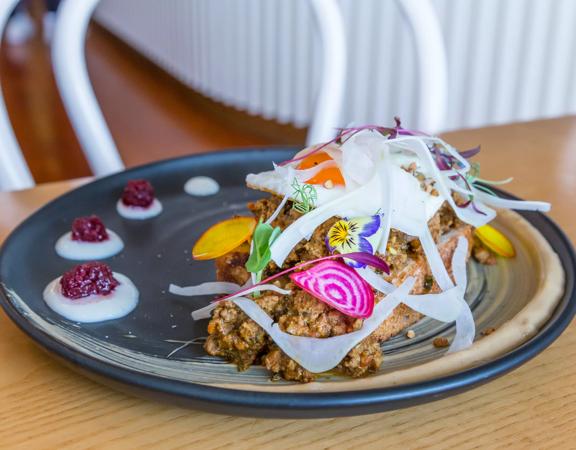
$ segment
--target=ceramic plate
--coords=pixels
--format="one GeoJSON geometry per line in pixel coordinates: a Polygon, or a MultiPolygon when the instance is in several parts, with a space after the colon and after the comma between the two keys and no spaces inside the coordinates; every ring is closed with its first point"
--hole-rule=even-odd
{"type": "Polygon", "coordinates": [[[565,277],[554,278],[558,299],[532,337],[502,349],[499,354],[458,365],[442,365],[444,349],[436,349],[431,343],[435,336],[453,334],[453,326],[426,319],[413,326],[417,337],[411,340],[398,336],[383,344],[385,359],[378,375],[353,381],[329,376],[306,386],[270,380],[267,371],[257,366],[239,374],[233,365],[205,354],[202,345],[206,332],[206,321],[193,322],[189,313],[207,302],[208,298],[189,298],[173,296],[167,290],[169,284],[190,285],[214,279],[213,261],[193,262],[190,253],[192,245],[208,226],[232,215],[246,213],[246,203],[266,195],[246,188],[243,181],[247,173],[270,169],[271,162],[287,159],[295,149],[271,148],[212,153],[165,161],[133,169],[92,182],[53,201],[21,224],[5,242],[0,255],[1,304],[13,321],[39,344],[85,374],[124,391],[221,413],[271,417],[321,417],[362,414],[399,408],[449,396],[486,382],[519,366],[547,347],[569,323],[575,312],[576,299],[574,293],[575,256],[568,239],[550,219],[539,213],[522,213],[524,228],[502,219],[500,223],[515,244],[518,255],[514,260],[500,260],[496,266],[486,267],[470,262],[467,298],[476,320],[479,343],[484,339],[479,333],[489,328],[500,329],[520,314],[537,294],[550,269],[547,262],[541,260],[541,245],[548,249],[565,277]],[[125,242],[125,251],[107,260],[113,270],[129,276],[141,292],[140,304],[130,315],[121,319],[95,324],[80,324],[67,321],[50,310],[42,300],[42,292],[47,283],[73,266],[73,262],[61,258],[54,253],[54,243],[69,227],[74,217],[97,213],[125,242]],[[145,221],[130,221],[117,216],[115,204],[127,179],[146,178],[153,183],[165,209],[159,217],[145,221]],[[220,193],[207,197],[194,197],[184,193],[183,186],[187,179],[196,175],[208,175],[221,184],[220,193]],[[422,374],[418,377],[394,377],[415,370],[422,374]],[[191,341],[189,345],[168,358],[169,354],[183,343],[191,341]],[[542,240],[538,245],[527,230],[531,230],[542,240]],[[437,367],[422,372],[421,367],[437,367]]]}

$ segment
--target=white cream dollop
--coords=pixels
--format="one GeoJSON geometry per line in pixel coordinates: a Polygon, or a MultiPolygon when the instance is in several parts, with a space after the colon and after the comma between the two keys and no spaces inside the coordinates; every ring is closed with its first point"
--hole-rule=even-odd
{"type": "Polygon", "coordinates": [[[184,191],[188,194],[194,196],[209,196],[214,195],[220,191],[220,187],[217,181],[210,177],[204,176],[197,176],[191,178],[185,183],[184,187],[184,191]]]}
{"type": "Polygon", "coordinates": [[[106,229],[109,239],[99,242],[92,242],[76,241],[72,239],[72,233],[69,232],[60,237],[56,243],[55,250],[58,255],[64,258],[72,260],[96,260],[108,258],[117,254],[123,250],[124,244],[121,238],[112,230],[106,229]]]}
{"type": "Polygon", "coordinates": [[[71,321],[85,323],[91,323],[105,321],[120,318],[125,316],[134,310],[138,303],[139,293],[136,287],[128,277],[119,273],[114,272],[113,275],[120,284],[108,295],[92,295],[84,298],[76,299],[69,299],[62,294],[60,282],[61,277],[59,277],[49,283],[43,293],[44,300],[51,309],[60,315],[71,321]]]}
{"type": "Polygon", "coordinates": [[[118,200],[117,205],[117,212],[123,217],[127,219],[136,220],[143,220],[151,218],[157,216],[162,212],[163,208],[161,202],[155,198],[150,206],[146,207],[129,206],[124,204],[122,200],[118,200]]]}

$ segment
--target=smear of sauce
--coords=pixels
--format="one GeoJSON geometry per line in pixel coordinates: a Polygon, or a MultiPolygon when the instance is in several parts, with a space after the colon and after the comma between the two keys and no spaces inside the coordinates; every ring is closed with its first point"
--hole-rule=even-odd
{"type": "Polygon", "coordinates": [[[194,196],[208,196],[213,195],[219,192],[220,187],[217,181],[212,178],[205,176],[198,176],[190,178],[185,184],[184,187],[184,191],[188,194],[194,196]]]}

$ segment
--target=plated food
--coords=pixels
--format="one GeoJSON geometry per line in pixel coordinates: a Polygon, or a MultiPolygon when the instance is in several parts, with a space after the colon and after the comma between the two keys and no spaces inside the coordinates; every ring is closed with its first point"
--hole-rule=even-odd
{"type": "MultiPolygon", "coordinates": [[[[159,162],[91,182],[49,203],[16,228],[0,250],[0,304],[15,323],[42,346],[105,384],[122,384],[127,391],[137,387],[139,395],[224,413],[273,417],[320,417],[374,413],[447,397],[507,373],[546,348],[564,330],[576,312],[576,297],[573,287],[575,257],[568,240],[548,216],[537,212],[515,212],[501,208],[482,238],[496,250],[473,244],[472,250],[485,250],[467,261],[465,299],[473,313],[476,336],[470,349],[446,353],[455,340],[455,322],[440,322],[427,315],[381,344],[382,364],[374,374],[355,378],[340,369],[312,373],[317,382],[305,383],[282,380],[282,374],[270,373],[259,357],[243,372],[220,356],[212,356],[204,349],[214,309],[232,301],[212,302],[242,289],[235,282],[216,281],[216,268],[236,252],[210,246],[215,242],[235,246],[238,253],[250,253],[250,244],[270,232],[245,205],[269,199],[272,209],[275,196],[245,187],[245,174],[272,170],[271,161],[293,160],[295,149],[269,147],[218,152],[159,162]],[[73,269],[75,264],[57,255],[53,244],[75,218],[97,213],[105,227],[116,231],[125,244],[124,251],[104,261],[118,282],[122,273],[133,282],[139,293],[137,306],[125,316],[96,323],[82,323],[65,318],[49,307],[42,295],[48,283],[73,269]],[[122,219],[114,208],[129,179],[148,179],[161,194],[163,213],[143,223],[122,219]],[[217,181],[221,189],[213,196],[188,196],[182,191],[188,179],[205,175],[217,181]],[[492,231],[496,229],[510,242],[515,257],[496,256],[495,252],[508,250],[492,231]],[[203,294],[190,298],[170,293],[166,285],[171,281],[181,286],[203,284],[179,290],[182,294],[203,294]],[[220,230],[220,240],[206,240],[214,230],[220,230]],[[193,255],[207,259],[194,261],[190,249],[199,240],[193,255]],[[484,258],[493,265],[476,263],[475,257],[484,258]],[[207,320],[192,320],[190,312],[207,320]]],[[[350,285],[362,300],[330,305],[318,297],[313,304],[332,309],[331,318],[347,312],[363,316],[372,312],[369,318],[345,319],[362,321],[361,333],[369,331],[384,306],[400,296],[380,294],[373,290],[374,303],[355,277],[350,285]]],[[[266,282],[280,288],[289,280],[300,290],[311,289],[312,275],[329,273],[333,265],[320,262],[295,269],[284,262],[285,276],[266,282]]],[[[369,264],[366,269],[385,273],[379,251],[376,260],[362,252],[346,253],[346,266],[361,261],[382,266],[377,270],[369,264]]],[[[317,353],[316,341],[329,347],[334,336],[311,341],[308,336],[292,336],[317,353]]],[[[366,221],[360,221],[363,237],[374,247],[378,238],[366,221]]],[[[259,285],[260,297],[244,292],[248,301],[277,293],[259,285]]],[[[342,263],[336,240],[327,260],[342,263]]],[[[256,322],[239,309],[228,308],[248,324],[256,322]]],[[[269,261],[261,280],[279,273],[269,261]]],[[[263,247],[262,258],[253,259],[250,266],[255,271],[268,255],[263,247]]],[[[455,251],[448,263],[455,267],[462,254],[455,251]]],[[[307,214],[286,207],[288,214],[304,218],[307,214]]],[[[395,270],[388,254],[383,258],[392,275],[395,270]]],[[[493,188],[502,199],[514,198],[499,189],[493,188]]],[[[231,271],[246,274],[245,262],[231,271]]],[[[336,227],[331,237],[340,238],[342,227],[336,227]]],[[[276,334],[275,328],[263,320],[264,327],[276,334]]],[[[341,337],[351,346],[350,332],[341,337]]],[[[406,302],[428,297],[416,294],[406,302]]],[[[83,298],[68,301],[78,307],[83,298]]],[[[475,229],[473,240],[479,239],[479,228],[475,229]]],[[[338,352],[325,352],[337,360],[338,352]]],[[[396,308],[413,307],[403,302],[396,308]]],[[[335,217],[335,221],[357,217],[335,217]]]]}
{"type": "MultiPolygon", "coordinates": [[[[483,264],[493,264],[497,257],[513,258],[515,249],[505,235],[489,225],[500,208],[548,211],[549,203],[505,200],[491,193],[488,181],[479,178],[479,167],[469,161],[480,149],[459,152],[441,139],[401,128],[399,121],[394,128],[371,126],[343,129],[333,141],[304,149],[292,159],[274,164],[273,170],[247,175],[247,186],[272,195],[247,205],[254,216],[232,217],[206,230],[192,251],[197,259],[215,259],[217,281],[189,287],[170,286],[171,293],[182,295],[227,294],[193,313],[195,320],[209,318],[205,351],[234,363],[242,371],[257,363],[266,367],[273,377],[308,383],[329,372],[358,378],[377,371],[385,359],[381,344],[427,316],[443,322],[456,324],[456,335],[450,338],[449,354],[471,347],[476,334],[473,316],[464,296],[468,282],[466,264],[470,255],[483,264]]],[[[449,341],[443,336],[437,346],[444,346],[449,341]]]]}
{"type": "MultiPolygon", "coordinates": [[[[452,353],[469,348],[477,335],[473,315],[464,297],[468,285],[466,264],[470,256],[482,264],[494,264],[497,257],[513,258],[516,250],[504,234],[488,224],[497,214],[490,206],[544,211],[550,209],[548,203],[505,200],[495,195],[487,185],[500,183],[479,179],[479,166],[468,162],[480,148],[459,152],[441,139],[401,128],[399,120],[394,128],[371,126],[343,129],[334,140],[302,150],[291,159],[274,165],[272,170],[247,175],[247,187],[271,194],[248,205],[252,216],[237,216],[221,221],[204,232],[193,247],[194,260],[215,260],[217,281],[189,287],[169,286],[169,292],[178,295],[226,294],[191,314],[194,320],[209,319],[205,349],[210,355],[223,357],[242,370],[261,363],[275,377],[306,383],[330,372],[357,378],[379,371],[384,359],[382,343],[404,331],[409,340],[416,336],[409,328],[425,316],[457,326],[451,342],[445,335],[435,338],[434,345],[452,353]]],[[[129,279],[97,261],[78,265],[50,283],[44,291],[44,300],[51,309],[72,321],[95,322],[120,318],[133,311],[138,302],[139,292],[129,279]]],[[[109,257],[124,249],[120,236],[105,227],[98,215],[75,218],[71,231],[57,241],[56,252],[67,259],[92,260],[109,257]]],[[[128,180],[116,209],[125,219],[149,219],[161,213],[162,207],[149,180],[143,179],[128,180]]],[[[219,192],[219,184],[208,176],[195,176],[185,182],[184,191],[193,196],[209,196],[219,192]]]]}

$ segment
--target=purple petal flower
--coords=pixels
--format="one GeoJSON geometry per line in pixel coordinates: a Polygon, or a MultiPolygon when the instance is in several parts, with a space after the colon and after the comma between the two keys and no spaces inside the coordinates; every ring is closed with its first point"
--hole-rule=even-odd
{"type": "Polygon", "coordinates": [[[362,225],[361,230],[359,234],[362,237],[369,237],[373,235],[380,229],[381,223],[381,218],[379,214],[371,216],[369,220],[362,225]]]}
{"type": "MultiPolygon", "coordinates": [[[[358,251],[372,255],[374,254],[374,250],[370,242],[364,237],[360,236],[359,241],[358,247],[358,251]]],[[[349,266],[357,268],[363,268],[367,265],[363,262],[358,261],[346,258],[344,261],[349,266]]]]}
{"type": "MultiPolygon", "coordinates": [[[[357,252],[373,255],[377,247],[382,236],[381,219],[380,213],[372,216],[338,220],[329,230],[325,240],[326,246],[330,253],[337,252],[343,254],[347,254],[357,252]]],[[[353,267],[365,267],[366,264],[362,262],[354,262],[347,258],[345,262],[353,267]]]]}

